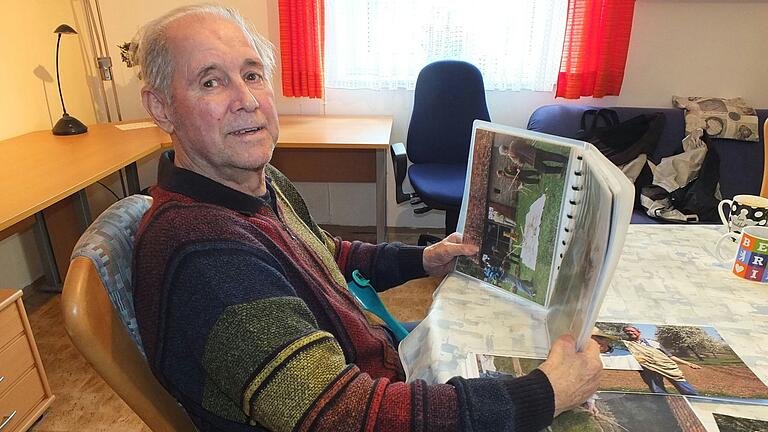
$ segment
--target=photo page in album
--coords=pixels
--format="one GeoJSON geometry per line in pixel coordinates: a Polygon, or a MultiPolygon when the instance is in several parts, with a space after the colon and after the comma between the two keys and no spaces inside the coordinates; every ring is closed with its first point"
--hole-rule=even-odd
{"type": "Polygon", "coordinates": [[[600,180],[600,172],[586,160],[581,166],[578,186],[581,190],[576,202],[570,207],[573,211],[572,218],[565,217],[571,223],[567,225],[568,235],[567,246],[564,250],[547,308],[547,327],[551,340],[565,334],[579,335],[589,333],[601,300],[598,290],[601,285],[598,280],[609,257],[607,257],[610,235],[613,196],[607,182],[600,180]],[[579,205],[586,202],[590,205],[579,205]]]}
{"type": "Polygon", "coordinates": [[[457,264],[457,270],[534,303],[545,307],[550,288],[562,210],[570,180],[569,171],[572,148],[477,127],[473,136],[472,162],[467,212],[463,229],[464,241],[481,245],[479,254],[471,257],[461,257],[457,264]]]}
{"type": "Polygon", "coordinates": [[[467,178],[458,227],[464,242],[479,245],[479,251],[476,255],[458,258],[455,271],[476,281],[480,285],[508,293],[511,301],[531,310],[531,314],[545,314],[550,341],[565,333],[574,334],[580,347],[588,336],[588,328],[595,318],[620,252],[633,205],[633,187],[624,174],[588,143],[538,133],[476,120],[473,129],[467,178]]]}

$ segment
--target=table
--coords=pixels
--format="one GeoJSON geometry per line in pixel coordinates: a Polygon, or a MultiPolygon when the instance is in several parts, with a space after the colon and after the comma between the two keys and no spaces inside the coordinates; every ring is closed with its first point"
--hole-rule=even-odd
{"type": "MultiPolygon", "coordinates": [[[[41,251],[46,275],[53,286],[60,287],[61,282],[42,210],[70,195],[76,194],[76,209],[83,230],[92,222],[84,188],[125,167],[129,194],[136,193],[140,190],[136,161],[162,148],[171,146],[171,138],[156,126],[122,130],[109,123],[90,125],[88,133],[71,136],[53,136],[49,130],[39,131],[0,141],[0,185],[3,189],[3,199],[0,205],[0,232],[34,214],[36,238],[41,251]]],[[[295,116],[287,115],[280,118],[281,130],[273,162],[294,181],[343,181],[376,183],[376,221],[378,241],[386,241],[386,161],[392,125],[392,117],[312,116],[295,116]]]]}
{"type": "Polygon", "coordinates": [[[378,242],[386,241],[386,199],[387,160],[393,118],[386,116],[321,116],[279,115],[280,132],[276,148],[271,163],[283,172],[292,182],[376,182],[376,230],[378,242]]]}
{"type": "Polygon", "coordinates": [[[386,242],[386,199],[387,162],[392,124],[392,118],[385,116],[310,116],[280,115],[280,133],[272,164],[286,174],[288,178],[295,182],[307,181],[324,182],[376,182],[376,224],[377,242],[386,242]]]}
{"type": "MultiPolygon", "coordinates": [[[[665,323],[683,325],[712,325],[762,381],[768,383],[768,286],[742,280],[730,274],[730,265],[721,263],[714,256],[713,246],[724,231],[721,226],[690,225],[630,225],[622,255],[600,313],[599,320],[644,323],[665,323]]],[[[453,376],[465,374],[467,352],[498,352],[512,355],[520,354],[520,345],[533,346],[537,356],[545,356],[548,342],[534,335],[530,327],[541,329],[544,324],[509,306],[508,297],[496,290],[468,285],[464,278],[448,275],[436,292],[429,316],[400,344],[400,355],[410,380],[423,379],[431,383],[445,382],[453,376]]],[[[768,419],[768,407],[742,406],[744,416],[768,419]]],[[[694,409],[701,413],[711,412],[716,407],[697,403],[694,409]]],[[[711,430],[717,430],[710,421],[704,425],[711,430]]]]}
{"type": "Polygon", "coordinates": [[[123,131],[110,124],[90,125],[88,133],[71,136],[53,136],[49,130],[39,131],[0,141],[0,185],[3,191],[0,207],[0,231],[34,215],[36,219],[35,230],[43,258],[46,275],[54,286],[61,286],[61,280],[53,254],[53,250],[42,213],[43,209],[73,194],[77,196],[77,212],[81,220],[82,230],[92,221],[84,188],[125,167],[129,192],[134,194],[140,190],[137,172],[136,161],[160,149],[162,143],[168,141],[168,136],[157,128],[148,128],[123,131]]]}

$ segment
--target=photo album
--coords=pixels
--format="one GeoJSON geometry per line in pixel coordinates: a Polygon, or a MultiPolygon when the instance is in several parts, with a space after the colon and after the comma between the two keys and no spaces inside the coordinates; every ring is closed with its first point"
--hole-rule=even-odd
{"type": "Polygon", "coordinates": [[[521,341],[535,341],[533,346],[518,346],[516,353],[470,352],[465,369],[467,377],[521,377],[541,365],[547,352],[542,349],[563,334],[573,334],[579,350],[591,338],[599,344],[604,370],[598,392],[580,407],[558,416],[548,431],[647,431],[650,423],[654,430],[675,431],[746,430],[756,424],[764,425],[768,403],[768,387],[755,375],[713,327],[639,323],[595,322],[621,253],[634,202],[634,188],[622,171],[588,143],[480,121],[474,121],[465,188],[458,224],[464,242],[480,246],[475,256],[459,257],[452,276],[464,279],[468,287],[499,292],[494,301],[508,301],[511,313],[527,321],[514,331],[521,341]]]}
{"type": "Polygon", "coordinates": [[[532,322],[543,322],[545,335],[550,342],[564,334],[573,334],[579,349],[589,337],[622,249],[634,202],[634,187],[622,172],[589,143],[499,125],[478,120],[474,122],[464,195],[457,230],[463,233],[464,242],[479,245],[479,254],[458,258],[455,273],[475,283],[509,294],[510,302],[532,316],[532,322]]]}

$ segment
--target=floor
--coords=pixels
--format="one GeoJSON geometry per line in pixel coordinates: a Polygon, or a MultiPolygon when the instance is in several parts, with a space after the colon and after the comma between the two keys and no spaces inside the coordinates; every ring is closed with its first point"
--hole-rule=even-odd
{"type": "MultiPolygon", "coordinates": [[[[71,343],[63,327],[60,309],[60,295],[45,293],[32,287],[25,289],[24,302],[50,385],[56,398],[46,413],[30,430],[36,432],[63,432],[68,431],[91,432],[101,431],[120,432],[150,432],[148,428],[96,373],[71,343]]],[[[425,316],[431,302],[432,294],[439,281],[435,278],[426,278],[413,281],[383,293],[382,298],[392,313],[401,321],[411,321],[420,320],[425,316]]],[[[325,226],[328,231],[345,239],[357,239],[365,241],[375,241],[375,230],[371,227],[353,227],[325,226]]],[[[389,240],[415,244],[419,235],[426,231],[399,228],[389,230],[389,240]]],[[[431,229],[430,233],[440,235],[439,231],[431,229]]]]}

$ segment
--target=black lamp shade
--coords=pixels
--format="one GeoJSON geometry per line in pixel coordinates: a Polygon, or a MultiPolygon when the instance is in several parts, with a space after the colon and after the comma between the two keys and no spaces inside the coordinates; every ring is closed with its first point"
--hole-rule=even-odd
{"type": "Polygon", "coordinates": [[[59,34],[77,34],[77,32],[70,26],[66,24],[60,24],[54,31],[54,33],[59,34]]]}

